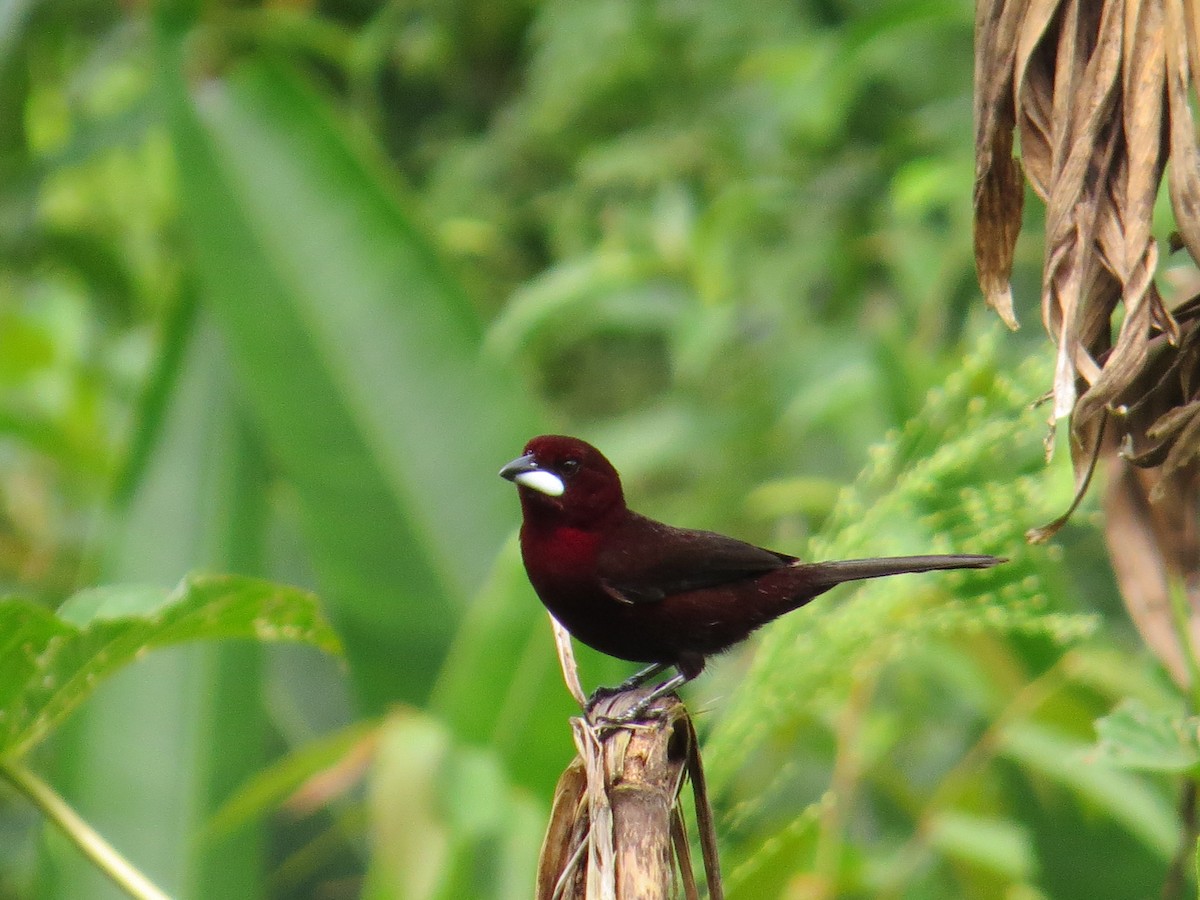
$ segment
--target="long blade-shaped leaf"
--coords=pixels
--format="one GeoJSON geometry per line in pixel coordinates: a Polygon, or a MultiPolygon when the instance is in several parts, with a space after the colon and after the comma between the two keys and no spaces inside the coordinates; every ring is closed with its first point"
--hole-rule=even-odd
{"type": "MultiPolygon", "coordinates": [[[[460,606],[479,581],[516,516],[511,497],[495,479],[496,467],[527,438],[533,418],[510,373],[490,370],[479,354],[480,328],[457,285],[446,275],[381,176],[361,160],[319,100],[279,69],[251,61],[190,89],[178,75],[166,85],[167,105],[180,164],[181,190],[205,292],[226,333],[240,378],[270,445],[296,489],[325,588],[346,638],[347,654],[368,707],[379,708],[397,696],[420,700],[450,635],[460,606]]],[[[184,64],[168,50],[169,69],[178,73],[184,64]]]]}

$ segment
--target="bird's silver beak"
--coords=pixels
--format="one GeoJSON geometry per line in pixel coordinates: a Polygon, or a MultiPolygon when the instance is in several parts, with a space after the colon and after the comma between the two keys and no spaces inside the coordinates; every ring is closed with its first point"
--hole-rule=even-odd
{"type": "Polygon", "coordinates": [[[513,460],[504,466],[499,472],[499,476],[507,480],[515,482],[518,476],[538,469],[537,462],[532,454],[526,454],[513,460]]]}
{"type": "Polygon", "coordinates": [[[552,497],[561,496],[565,490],[565,486],[561,478],[553,472],[540,468],[533,454],[525,454],[504,466],[499,473],[500,477],[552,497]]]}

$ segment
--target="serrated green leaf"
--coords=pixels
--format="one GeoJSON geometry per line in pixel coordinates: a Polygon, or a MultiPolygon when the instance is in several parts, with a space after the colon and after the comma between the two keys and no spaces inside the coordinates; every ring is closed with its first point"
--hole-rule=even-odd
{"type": "Polygon", "coordinates": [[[1032,510],[1043,507],[1043,452],[1032,438],[1032,421],[1022,422],[1015,410],[1028,389],[998,373],[993,338],[981,338],[962,368],[929,394],[919,415],[872,451],[870,461],[854,484],[844,488],[820,535],[798,554],[811,559],[833,559],[914,552],[917,548],[995,553],[1011,560],[988,571],[951,573],[929,578],[895,579],[853,587],[853,603],[823,598],[765,628],[752,666],[713,731],[705,755],[713,785],[722,790],[736,768],[774,740],[795,732],[823,695],[832,697],[849,690],[861,663],[912,659],[924,643],[987,631],[1045,635],[1060,643],[1076,640],[1096,627],[1095,618],[1058,612],[1046,600],[1048,589],[1035,557],[1022,551],[1024,523],[1032,510]],[[799,697],[794,687],[798,681],[812,687],[799,697]]]}
{"type": "Polygon", "coordinates": [[[1175,715],[1159,710],[1153,710],[1140,700],[1132,699],[1121,704],[1110,714],[1097,720],[1095,726],[1099,741],[1097,749],[1100,756],[1113,764],[1127,769],[1173,773],[1193,772],[1200,764],[1200,718],[1175,715]]]}
{"type": "Polygon", "coordinates": [[[90,590],[66,602],[62,616],[22,599],[0,601],[0,735],[0,755],[21,755],[39,742],[91,694],[102,679],[153,649],[190,641],[232,638],[308,642],[327,652],[339,652],[339,641],[322,616],[315,596],[302,590],[255,579],[230,576],[202,576],[185,579],[173,592],[155,591],[144,588],[90,590]]]}

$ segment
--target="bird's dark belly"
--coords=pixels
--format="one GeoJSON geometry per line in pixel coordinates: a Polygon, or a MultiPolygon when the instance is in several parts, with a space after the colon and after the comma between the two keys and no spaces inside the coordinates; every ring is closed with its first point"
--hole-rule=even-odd
{"type": "Polygon", "coordinates": [[[638,662],[672,662],[678,654],[674,644],[664,629],[656,610],[626,606],[606,597],[601,602],[555,609],[548,606],[549,611],[577,640],[607,655],[638,662]]]}
{"type": "Polygon", "coordinates": [[[573,603],[552,605],[542,601],[558,621],[579,641],[608,655],[636,662],[675,664],[681,657],[719,653],[747,636],[764,621],[743,603],[734,591],[717,588],[670,596],[660,601],[628,604],[620,602],[602,592],[578,591],[570,594],[554,591],[539,596],[572,597],[573,603]]]}

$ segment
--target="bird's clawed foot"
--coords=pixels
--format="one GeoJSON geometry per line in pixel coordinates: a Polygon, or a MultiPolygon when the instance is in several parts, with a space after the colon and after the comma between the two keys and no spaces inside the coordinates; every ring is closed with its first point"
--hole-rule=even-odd
{"type": "Polygon", "coordinates": [[[601,714],[588,717],[591,724],[600,732],[624,727],[637,723],[643,723],[661,718],[666,714],[666,707],[655,707],[643,700],[634,706],[618,715],[612,716],[601,714]]]}
{"type": "Polygon", "coordinates": [[[590,717],[596,705],[602,701],[639,687],[652,678],[669,668],[668,664],[658,663],[641,670],[614,687],[599,686],[588,698],[583,711],[590,717]]]}
{"type": "MultiPolygon", "coordinates": [[[[653,705],[660,699],[673,693],[690,679],[687,675],[680,673],[657,686],[648,694],[631,707],[615,715],[593,715],[594,705],[601,699],[605,699],[624,692],[624,684],[616,689],[606,689],[606,696],[598,699],[594,693],[586,711],[589,721],[600,730],[605,730],[623,727],[635,722],[658,718],[665,713],[666,709],[653,705]]],[[[661,671],[667,666],[660,666],[657,671],[661,671]]],[[[647,674],[642,681],[651,676],[647,674]]],[[[634,687],[641,686],[639,681],[634,687]]]]}
{"type": "Polygon", "coordinates": [[[607,687],[603,686],[597,687],[593,693],[588,697],[583,711],[589,716],[598,704],[602,701],[617,695],[623,692],[623,687],[619,685],[614,687],[607,687]]]}

